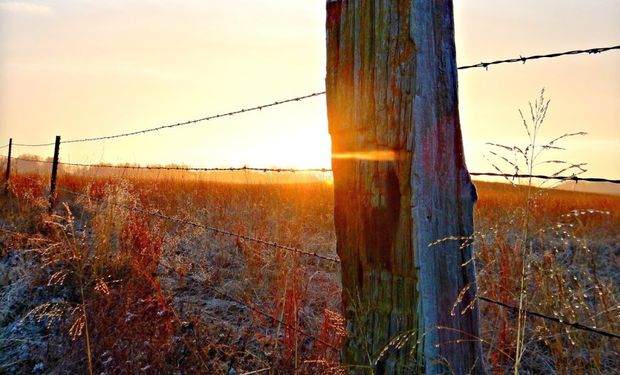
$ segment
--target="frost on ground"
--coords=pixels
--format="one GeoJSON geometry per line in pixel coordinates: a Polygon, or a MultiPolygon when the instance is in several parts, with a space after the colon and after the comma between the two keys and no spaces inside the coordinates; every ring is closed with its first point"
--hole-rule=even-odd
{"type": "MultiPolygon", "coordinates": [[[[323,254],[335,257],[331,189],[299,186],[192,185],[192,181],[167,181],[133,188],[130,183],[87,179],[74,184],[94,198],[64,197],[53,217],[47,216],[44,206],[33,205],[25,193],[0,206],[0,374],[62,374],[87,373],[90,365],[97,374],[215,373],[236,374],[269,368],[280,373],[338,373],[338,354],[316,340],[341,345],[343,326],[340,303],[339,268],[336,264],[253,241],[122,209],[117,204],[148,210],[323,254]]],[[[526,309],[620,333],[620,271],[619,258],[620,198],[558,192],[549,194],[533,211],[527,243],[526,309]],[[612,212],[608,215],[561,216],[584,206],[612,212]]],[[[501,184],[479,184],[476,225],[479,232],[475,242],[479,294],[514,305],[518,304],[523,237],[519,217],[522,190],[501,184]]],[[[525,373],[570,373],[575,367],[584,373],[613,373],[619,366],[619,345],[614,341],[533,317],[527,321],[524,356],[521,369],[525,373]]],[[[517,314],[481,302],[483,344],[488,368],[497,374],[512,371],[517,314]]]]}
{"type": "MultiPolygon", "coordinates": [[[[35,373],[58,374],[83,373],[90,367],[101,374],[146,373],[241,373],[263,368],[277,368],[284,373],[297,371],[322,372],[337,358],[337,351],[328,354],[316,344],[315,337],[334,335],[332,317],[339,309],[338,269],[332,264],[317,264],[315,260],[300,259],[282,250],[181,225],[165,225],[147,216],[124,211],[113,205],[98,205],[88,201],[78,200],[58,208],[55,215],[33,214],[33,224],[4,230],[0,239],[3,243],[0,268],[0,373],[35,373]]],[[[330,236],[315,229],[294,246],[316,246],[316,240],[331,241],[330,236]]],[[[105,188],[117,201],[131,203],[133,198],[125,188],[105,188]]],[[[268,206],[255,204],[237,211],[239,218],[245,220],[250,210],[268,210],[268,206]]],[[[244,224],[235,230],[250,231],[244,224]]],[[[286,232],[289,238],[295,238],[297,233],[286,232]]],[[[333,248],[333,242],[321,242],[333,248]]]]}
{"type": "Polygon", "coordinates": [[[32,309],[49,301],[44,286],[37,286],[40,265],[24,251],[10,250],[5,257],[0,258],[0,373],[12,374],[31,373],[55,373],[54,368],[49,368],[49,363],[64,367],[63,358],[65,345],[69,344],[50,318],[38,320],[27,315],[32,309]]]}

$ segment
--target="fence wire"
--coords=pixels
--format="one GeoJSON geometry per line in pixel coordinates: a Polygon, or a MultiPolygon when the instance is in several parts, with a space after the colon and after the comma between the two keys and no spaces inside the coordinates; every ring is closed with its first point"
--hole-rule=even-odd
{"type": "MultiPolygon", "coordinates": [[[[256,111],[293,102],[297,102],[326,94],[323,91],[273,102],[223,113],[177,123],[173,124],[164,125],[157,127],[112,135],[61,141],[61,144],[78,143],[112,139],[131,136],[139,135],[161,130],[185,126],[216,119],[224,117],[229,117],[245,113],[256,111]]],[[[56,144],[53,141],[52,143],[30,144],[26,144],[14,143],[13,145],[25,147],[42,147],[56,144]]]]}
{"type": "Polygon", "coordinates": [[[534,312],[524,309],[520,309],[514,306],[483,296],[478,296],[478,300],[479,299],[488,303],[494,304],[513,311],[521,311],[528,315],[538,317],[547,320],[555,322],[563,325],[572,327],[576,329],[585,331],[593,333],[599,335],[616,339],[620,339],[620,335],[606,331],[586,326],[577,322],[572,323],[564,319],[553,317],[536,312],[534,312]]]}
{"type": "Polygon", "coordinates": [[[527,57],[520,56],[517,58],[512,58],[487,62],[481,62],[477,64],[469,65],[458,67],[461,70],[477,68],[483,68],[487,70],[489,66],[494,65],[516,63],[525,63],[530,60],[534,60],[559,57],[564,56],[584,54],[597,54],[613,50],[617,50],[620,49],[620,45],[616,45],[616,46],[592,48],[583,50],[574,50],[552,53],[537,55],[525,56],[527,57]]]}
{"type": "MultiPolygon", "coordinates": [[[[268,168],[244,166],[240,167],[195,167],[173,166],[151,166],[121,165],[90,164],[62,162],[58,162],[59,165],[73,166],[77,167],[90,168],[128,169],[137,170],[157,170],[180,171],[245,171],[268,172],[288,172],[292,173],[299,172],[331,172],[332,170],[328,168],[268,168]]],[[[28,159],[16,157],[11,157],[11,159],[25,162],[44,163],[53,163],[49,160],[44,160],[28,159]]]]}
{"type": "MultiPolygon", "coordinates": [[[[254,111],[260,111],[263,109],[293,102],[297,102],[326,94],[325,90],[309,94],[264,104],[254,106],[220,114],[208,116],[192,120],[129,132],[112,135],[87,138],[76,139],[60,142],[64,144],[71,143],[76,143],[105,140],[137,135],[172,128],[189,125],[224,117],[228,117],[254,111]]],[[[597,54],[620,49],[620,45],[606,47],[598,47],[581,50],[573,50],[536,55],[527,56],[525,57],[521,56],[514,58],[479,63],[470,65],[461,66],[456,69],[462,70],[478,68],[483,68],[487,70],[489,66],[503,64],[517,63],[518,62],[524,63],[531,60],[554,58],[571,55],[586,54],[597,54]]],[[[12,145],[26,147],[41,147],[55,145],[54,141],[49,143],[31,144],[15,143],[12,145]]]]}
{"type": "MultiPolygon", "coordinates": [[[[245,171],[285,173],[310,172],[320,172],[325,173],[334,172],[329,168],[270,168],[250,167],[246,166],[240,167],[217,167],[209,168],[193,167],[142,166],[120,165],[106,165],[88,164],[59,162],[58,165],[63,165],[90,168],[132,169],[133,170],[157,170],[180,171],[211,171],[215,172],[220,171],[245,171]]],[[[470,172],[470,176],[482,176],[512,178],[531,178],[552,180],[571,181],[577,182],[581,181],[588,182],[603,182],[615,184],[620,184],[620,179],[613,179],[598,177],[580,177],[575,175],[565,176],[551,175],[531,174],[508,174],[492,172],[470,172]]],[[[11,157],[12,160],[27,162],[52,164],[51,160],[43,160],[27,159],[16,157],[11,157]]]]}
{"type": "Polygon", "coordinates": [[[196,222],[162,214],[158,212],[143,209],[109,201],[94,198],[88,195],[64,188],[59,187],[58,190],[102,204],[109,204],[127,210],[147,215],[161,219],[203,229],[211,232],[260,244],[298,254],[298,255],[307,256],[334,263],[340,263],[339,259],[308,251],[295,247],[281,244],[277,242],[237,233],[223,229],[202,224],[196,222]]]}
{"type": "Polygon", "coordinates": [[[507,174],[491,172],[470,172],[470,175],[475,176],[489,176],[494,177],[517,178],[531,178],[553,180],[572,181],[577,182],[581,181],[590,182],[605,182],[615,184],[620,184],[620,179],[612,179],[596,177],[581,177],[572,175],[570,176],[542,175],[538,174],[534,175],[526,174],[507,174]]]}

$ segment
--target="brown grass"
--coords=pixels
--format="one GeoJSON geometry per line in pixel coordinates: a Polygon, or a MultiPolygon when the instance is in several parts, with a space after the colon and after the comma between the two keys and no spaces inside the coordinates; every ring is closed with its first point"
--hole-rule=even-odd
{"type": "MultiPolygon", "coordinates": [[[[138,207],[323,254],[335,256],[332,185],[321,182],[297,184],[235,184],[199,179],[194,174],[135,178],[130,174],[98,178],[82,173],[60,175],[59,187],[87,194],[91,199],[60,192],[57,216],[46,215],[46,179],[33,183],[34,176],[12,176],[10,197],[0,197],[2,260],[17,252],[34,261],[18,267],[29,267],[29,287],[10,279],[3,287],[0,297],[9,298],[12,288],[25,288],[29,301],[13,302],[14,314],[0,315],[0,331],[10,326],[17,317],[40,318],[62,354],[39,359],[11,357],[14,363],[0,371],[30,372],[40,360],[51,373],[87,372],[91,366],[94,373],[228,373],[265,369],[266,373],[339,373],[338,353],[302,333],[306,333],[338,348],[343,339],[343,323],[340,308],[339,269],[332,264],[265,245],[159,219],[120,207],[138,207]],[[222,291],[235,300],[228,299],[216,291],[222,291]]],[[[518,306],[520,263],[527,262],[525,308],[617,333],[620,329],[619,268],[614,262],[620,241],[620,197],[560,191],[536,190],[531,212],[527,242],[532,250],[527,260],[522,259],[520,232],[526,190],[505,184],[477,182],[480,199],[476,207],[479,294],[518,306]]],[[[522,370],[540,373],[611,373],[618,367],[619,342],[532,317],[527,320],[522,370]]],[[[484,341],[489,369],[494,373],[509,372],[514,364],[517,315],[498,306],[481,303],[484,341]]],[[[0,342],[0,356],[8,356],[17,347],[0,342]]]]}

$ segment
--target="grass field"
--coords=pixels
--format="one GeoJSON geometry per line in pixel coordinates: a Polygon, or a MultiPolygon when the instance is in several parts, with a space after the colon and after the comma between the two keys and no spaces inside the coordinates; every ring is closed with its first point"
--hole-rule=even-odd
{"type": "MultiPolygon", "coordinates": [[[[338,361],[337,349],[345,337],[340,303],[339,266],[333,262],[252,240],[261,239],[329,257],[336,257],[333,224],[333,188],[329,180],[313,177],[297,184],[292,177],[275,176],[273,181],[247,173],[240,179],[219,181],[185,173],[138,175],[132,172],[95,177],[92,172],[61,171],[55,214],[47,214],[47,177],[25,173],[12,175],[9,195],[0,197],[0,373],[95,373],[99,374],[170,373],[195,374],[290,373],[346,373],[338,361]],[[199,223],[212,229],[185,224],[179,220],[199,223]],[[161,215],[175,217],[177,221],[161,219],[161,215]],[[243,236],[232,236],[215,228],[243,236]]],[[[479,295],[517,307],[522,296],[525,309],[620,335],[620,197],[513,186],[503,183],[477,182],[478,194],[475,242],[479,295]],[[519,287],[522,266],[527,271],[523,290],[519,287]]],[[[612,374],[620,367],[620,341],[531,316],[526,320],[522,373],[612,374]]],[[[482,341],[489,370],[493,373],[508,373],[515,362],[517,312],[481,301],[482,341]]],[[[454,305],[454,314],[466,307],[454,305]]]]}

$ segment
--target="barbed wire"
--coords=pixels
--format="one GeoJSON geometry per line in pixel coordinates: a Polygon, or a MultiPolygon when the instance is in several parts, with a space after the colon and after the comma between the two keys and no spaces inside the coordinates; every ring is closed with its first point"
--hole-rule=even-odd
{"type": "MultiPolygon", "coordinates": [[[[140,213],[161,219],[204,229],[216,233],[245,240],[280,249],[306,256],[310,256],[319,259],[336,263],[340,263],[339,259],[319,254],[315,252],[306,251],[296,247],[280,244],[274,241],[270,241],[263,239],[233,232],[223,229],[202,224],[184,219],[166,215],[161,213],[147,210],[110,201],[106,201],[92,197],[92,196],[61,187],[57,187],[58,190],[102,204],[109,204],[123,209],[140,213]]],[[[20,176],[34,182],[40,182],[36,180],[20,174],[20,176]]]]}
{"type": "MultiPolygon", "coordinates": [[[[269,172],[287,172],[291,173],[300,172],[318,172],[327,173],[334,171],[329,168],[270,168],[250,167],[246,166],[240,167],[215,167],[211,168],[172,166],[173,167],[161,166],[142,166],[120,165],[103,165],[60,162],[57,164],[62,165],[93,168],[133,169],[136,170],[160,170],[183,171],[246,171],[269,172]]],[[[612,179],[597,177],[562,176],[534,174],[508,174],[493,172],[470,172],[470,176],[482,176],[512,178],[529,178],[544,179],[579,182],[579,181],[590,182],[605,182],[615,184],[620,184],[620,179],[612,179]]],[[[26,159],[17,157],[13,157],[10,159],[27,162],[44,163],[50,164],[53,161],[47,160],[26,159]]]]}
{"type": "MultiPolygon", "coordinates": [[[[255,237],[237,233],[226,230],[171,216],[165,215],[160,213],[118,203],[95,198],[87,194],[81,193],[58,186],[58,190],[102,204],[110,204],[123,209],[140,213],[161,219],[204,229],[216,233],[245,240],[280,249],[306,256],[310,256],[319,259],[336,263],[340,263],[339,259],[319,254],[315,252],[306,251],[296,247],[280,244],[274,241],[270,241],[255,237]]],[[[38,183],[38,181],[23,175],[19,176],[38,183]]]]}
{"type": "MultiPolygon", "coordinates": [[[[94,201],[103,204],[110,204],[123,209],[133,211],[165,220],[191,226],[196,227],[227,236],[249,241],[295,253],[299,255],[308,256],[335,263],[340,263],[339,259],[300,249],[296,247],[280,244],[274,241],[270,241],[263,239],[233,232],[223,229],[206,225],[188,220],[166,215],[161,213],[143,209],[114,202],[101,200],[82,193],[61,187],[57,189],[67,193],[94,201]]],[[[32,179],[30,180],[37,181],[32,179]]]]}
{"type": "MultiPolygon", "coordinates": [[[[126,165],[86,164],[80,163],[58,162],[59,165],[73,166],[77,167],[94,168],[126,169],[143,170],[159,170],[182,171],[245,171],[268,172],[288,172],[292,173],[299,172],[330,172],[333,170],[326,168],[273,168],[251,167],[247,166],[239,167],[194,167],[172,166],[144,166],[126,165]]],[[[11,159],[20,161],[29,162],[52,163],[50,160],[45,160],[27,159],[16,157],[12,157],[11,159]]]]}
{"type": "Polygon", "coordinates": [[[536,312],[534,312],[524,309],[519,309],[518,307],[507,304],[487,297],[482,296],[478,296],[478,299],[482,300],[488,303],[494,304],[514,311],[518,311],[520,310],[526,314],[544,319],[575,328],[576,329],[586,331],[611,338],[620,339],[620,335],[606,331],[586,326],[577,322],[573,323],[567,321],[559,318],[553,317],[536,312]]]}
{"type": "MultiPolygon", "coordinates": [[[[64,144],[71,143],[77,143],[104,140],[137,135],[172,128],[194,124],[219,118],[232,116],[248,112],[259,111],[263,109],[297,101],[300,101],[318,96],[325,95],[326,91],[322,91],[278,101],[272,103],[259,105],[251,107],[215,115],[208,116],[192,120],[130,132],[106,136],[76,139],[60,142],[64,144]]],[[[483,68],[487,70],[489,66],[494,65],[513,63],[519,62],[524,63],[529,60],[534,60],[546,58],[554,58],[562,56],[582,54],[597,54],[613,50],[620,50],[620,45],[606,47],[598,47],[582,50],[574,50],[530,56],[491,61],[457,67],[457,69],[462,70],[477,68],[483,68]]],[[[55,145],[54,141],[49,143],[31,144],[14,143],[15,146],[30,147],[41,147],[55,145]]]]}
{"type": "Polygon", "coordinates": [[[0,149],[8,148],[9,146],[9,144],[7,144],[0,146],[0,149]]]}
{"type": "MultiPolygon", "coordinates": [[[[32,159],[28,159],[17,157],[11,157],[12,160],[22,161],[24,162],[41,163],[50,164],[54,162],[50,160],[42,160],[32,159]]],[[[3,156],[1,157],[9,159],[8,158],[7,156],[3,156]]],[[[61,162],[58,163],[61,164],[61,162]]]]}
{"type": "Polygon", "coordinates": [[[470,175],[475,176],[489,176],[494,177],[517,178],[534,178],[539,179],[558,180],[580,182],[578,181],[595,182],[605,182],[615,184],[620,184],[620,179],[611,179],[596,177],[590,177],[566,176],[543,175],[535,174],[537,175],[521,174],[507,174],[491,172],[471,172],[470,175]]]}
{"type": "MultiPolygon", "coordinates": [[[[95,141],[113,139],[117,138],[137,135],[167,129],[190,125],[219,118],[232,116],[255,111],[260,111],[263,109],[281,105],[288,103],[301,101],[307,99],[319,96],[324,95],[325,91],[300,96],[251,107],[214,115],[172,124],[130,132],[106,136],[76,139],[60,142],[63,144],[88,142],[95,141]]],[[[30,144],[13,144],[18,146],[33,147],[38,147],[54,145],[56,143],[52,142],[53,143],[30,144]]]]}
{"type": "Polygon", "coordinates": [[[31,144],[15,143],[13,143],[13,146],[30,147],[36,147],[51,146],[55,145],[55,142],[50,142],[52,143],[31,144]]]}
{"type": "Polygon", "coordinates": [[[529,60],[534,60],[548,58],[554,58],[562,56],[585,54],[596,54],[608,51],[620,49],[620,45],[616,45],[617,46],[591,48],[583,50],[573,50],[546,54],[526,56],[527,57],[520,56],[517,58],[498,60],[463,66],[457,68],[461,70],[477,68],[483,68],[487,70],[489,66],[494,65],[514,63],[520,62],[524,64],[529,60]]]}

